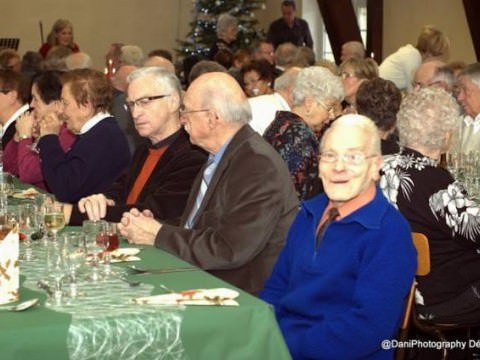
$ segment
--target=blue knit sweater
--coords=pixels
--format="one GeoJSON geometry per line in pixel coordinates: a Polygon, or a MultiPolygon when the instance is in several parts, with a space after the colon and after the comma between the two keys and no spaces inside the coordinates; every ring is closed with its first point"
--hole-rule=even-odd
{"type": "Polygon", "coordinates": [[[381,340],[394,338],[403,312],[405,298],[413,280],[416,269],[416,252],[412,243],[409,225],[399,212],[390,205],[377,187],[375,197],[371,202],[344,218],[329,225],[318,249],[315,249],[315,229],[328,201],[324,193],[304,203],[290,230],[286,244],[261,295],[264,300],[274,305],[277,319],[293,358],[298,359],[391,359],[394,352],[381,350],[381,340]]]}
{"type": "Polygon", "coordinates": [[[83,197],[96,193],[104,193],[129,164],[130,156],[127,140],[113,117],[109,117],[102,120],[87,132],[79,136],[68,152],[64,154],[57,135],[48,135],[41,137],[39,144],[41,163],[44,178],[50,192],[54,194],[58,200],[63,202],[74,203],[83,197]]]}

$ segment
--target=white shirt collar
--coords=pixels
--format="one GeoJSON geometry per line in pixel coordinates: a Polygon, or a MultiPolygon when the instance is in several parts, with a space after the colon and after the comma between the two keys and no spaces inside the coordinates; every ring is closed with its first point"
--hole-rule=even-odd
{"type": "Polygon", "coordinates": [[[283,110],[287,111],[291,111],[291,109],[289,105],[285,99],[279,93],[275,92],[273,94],[276,99],[279,103],[283,110]]]}
{"type": "Polygon", "coordinates": [[[87,132],[105,118],[113,116],[109,113],[105,112],[99,112],[90,119],[84,124],[80,130],[79,134],[84,134],[87,132]]]}
{"type": "Polygon", "coordinates": [[[476,132],[480,131],[480,114],[477,114],[477,115],[474,120],[471,116],[468,115],[464,117],[464,122],[466,126],[470,126],[473,125],[473,133],[478,133],[476,132]]]}
{"type": "Polygon", "coordinates": [[[26,104],[22,106],[17,110],[12,115],[3,126],[3,128],[2,135],[3,133],[4,135],[8,128],[18,117],[29,109],[29,105],[27,104],[26,104]]]}

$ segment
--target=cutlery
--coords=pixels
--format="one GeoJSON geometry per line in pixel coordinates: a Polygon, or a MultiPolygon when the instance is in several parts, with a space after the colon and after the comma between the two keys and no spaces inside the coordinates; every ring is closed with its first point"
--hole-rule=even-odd
{"type": "Polygon", "coordinates": [[[45,291],[49,296],[53,296],[54,295],[53,291],[49,285],[44,281],[43,280],[39,280],[37,283],[37,287],[41,288],[41,289],[45,290],[45,291]]]}
{"type": "Polygon", "coordinates": [[[146,274],[161,274],[178,272],[195,271],[200,271],[201,269],[200,268],[192,267],[181,267],[159,268],[160,269],[141,268],[137,267],[134,265],[130,266],[128,266],[128,270],[129,269],[135,273],[135,275],[146,274]]]}
{"type": "Polygon", "coordinates": [[[38,298],[34,298],[20,303],[12,306],[5,307],[1,307],[0,310],[12,311],[13,312],[18,312],[26,310],[38,304],[39,300],[38,298]]]}
{"type": "Polygon", "coordinates": [[[119,276],[118,279],[128,284],[129,286],[134,287],[138,286],[142,284],[142,282],[138,281],[130,280],[122,276],[119,276]]]}

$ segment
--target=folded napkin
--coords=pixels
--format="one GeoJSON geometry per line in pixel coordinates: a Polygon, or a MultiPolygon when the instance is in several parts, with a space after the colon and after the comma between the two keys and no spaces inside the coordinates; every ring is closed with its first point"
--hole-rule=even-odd
{"type": "Polygon", "coordinates": [[[135,298],[131,300],[132,303],[141,304],[172,305],[205,305],[228,306],[239,306],[238,302],[234,299],[238,297],[239,293],[234,290],[226,288],[215,288],[213,289],[197,289],[187,290],[179,292],[145,297],[135,298]]]}
{"type": "Polygon", "coordinates": [[[140,257],[136,256],[141,250],[142,249],[134,248],[118,248],[110,253],[111,259],[111,263],[122,262],[138,261],[141,260],[140,257]]]}
{"type": "MultiPolygon", "coordinates": [[[[137,261],[141,260],[139,256],[135,256],[142,250],[137,248],[119,248],[110,252],[110,262],[113,263],[124,262],[137,261]]],[[[87,262],[91,262],[93,259],[93,254],[89,253],[87,256],[87,262]]],[[[105,253],[101,252],[97,255],[100,260],[103,260],[105,253]]]]}
{"type": "Polygon", "coordinates": [[[14,198],[23,199],[32,199],[36,197],[39,193],[35,188],[31,187],[27,189],[19,192],[12,195],[14,198]]]}

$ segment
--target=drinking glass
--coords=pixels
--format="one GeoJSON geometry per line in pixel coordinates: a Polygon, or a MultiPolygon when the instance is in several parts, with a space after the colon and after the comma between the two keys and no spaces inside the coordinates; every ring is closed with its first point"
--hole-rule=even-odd
{"type": "Polygon", "coordinates": [[[52,195],[40,193],[35,197],[34,201],[37,211],[38,232],[36,235],[37,239],[42,239],[42,243],[46,248],[48,239],[47,232],[44,225],[44,218],[47,205],[54,203],[54,198],[52,195]]]}
{"type": "Polygon", "coordinates": [[[64,228],[65,224],[65,220],[63,210],[63,204],[58,203],[49,204],[45,205],[44,224],[46,229],[52,232],[54,242],[58,241],[57,240],[57,233],[64,228]]]}
{"type": "Polygon", "coordinates": [[[98,266],[99,260],[98,255],[103,249],[97,242],[97,237],[103,228],[106,221],[102,220],[97,221],[93,220],[84,220],[82,224],[82,230],[85,236],[85,241],[88,255],[91,256],[92,271],[88,278],[91,281],[95,282],[101,279],[101,276],[98,270],[98,266]]]}
{"type": "Polygon", "coordinates": [[[65,256],[66,266],[69,273],[69,278],[70,282],[69,285],[70,289],[69,293],[71,298],[74,298],[78,296],[78,280],[77,272],[80,267],[85,263],[86,257],[86,250],[85,237],[83,233],[79,232],[68,232],[63,235],[65,250],[64,252],[65,256]]]}
{"type": "Polygon", "coordinates": [[[24,245],[25,243],[25,251],[23,256],[23,260],[28,261],[35,260],[32,249],[32,234],[38,230],[37,213],[36,208],[34,204],[24,204],[19,207],[18,212],[18,217],[19,229],[20,233],[25,236],[24,245]]]}
{"type": "Polygon", "coordinates": [[[51,306],[60,306],[64,304],[64,296],[62,286],[63,288],[63,280],[67,274],[67,270],[65,261],[64,250],[65,250],[63,242],[54,241],[50,241],[47,245],[47,275],[49,284],[53,280],[54,288],[52,295],[46,300],[46,305],[51,306]]]}
{"type": "Polygon", "coordinates": [[[13,178],[11,174],[5,173],[0,173],[0,209],[6,209],[6,208],[8,204],[8,197],[12,195],[13,195],[14,189],[13,178]]]}
{"type": "Polygon", "coordinates": [[[103,274],[104,272],[105,277],[109,277],[113,275],[118,275],[111,269],[111,256],[110,252],[117,249],[119,245],[119,240],[117,230],[117,224],[110,222],[104,222],[101,227],[100,231],[97,235],[96,239],[97,243],[103,250],[104,269],[103,274]]]}

